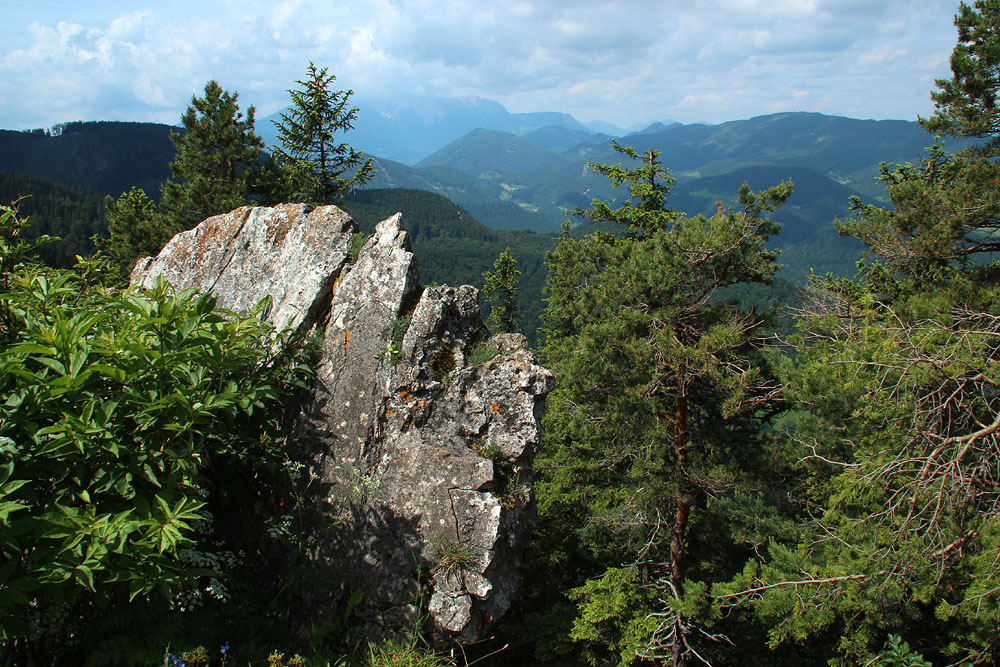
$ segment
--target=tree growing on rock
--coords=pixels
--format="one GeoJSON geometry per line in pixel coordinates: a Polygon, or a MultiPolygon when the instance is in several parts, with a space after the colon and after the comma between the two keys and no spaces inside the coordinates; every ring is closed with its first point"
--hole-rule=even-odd
{"type": "Polygon", "coordinates": [[[301,88],[288,90],[293,104],[281,116],[281,121],[275,121],[280,144],[275,150],[275,155],[284,173],[282,187],[293,198],[319,204],[332,202],[353,185],[366,183],[375,173],[371,159],[364,160],[363,153],[338,139],[338,133],[351,130],[359,109],[349,105],[352,90],[332,91],[331,87],[336,77],[328,72],[328,68],[319,68],[310,61],[305,80],[295,81],[301,88]]]}
{"type": "Polygon", "coordinates": [[[484,294],[491,305],[490,320],[504,333],[513,333],[519,331],[521,317],[518,306],[518,278],[522,272],[517,268],[517,261],[512,257],[509,246],[499,256],[494,264],[494,272],[484,272],[484,294]]]}

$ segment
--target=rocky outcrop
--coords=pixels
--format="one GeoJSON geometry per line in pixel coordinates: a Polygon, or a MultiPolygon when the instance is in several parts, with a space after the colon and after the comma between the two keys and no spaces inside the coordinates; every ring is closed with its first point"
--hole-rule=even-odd
{"type": "Polygon", "coordinates": [[[273,299],[268,319],[279,327],[307,328],[315,323],[346,260],[352,233],[357,231],[356,225],[345,212],[334,206],[319,207],[307,214],[306,206],[287,204],[273,208],[239,208],[228,214],[212,217],[196,227],[174,237],[157,257],[139,260],[130,276],[132,283],[150,287],[159,275],[178,288],[190,288],[217,294],[217,306],[245,314],[267,295],[273,299]]]}
{"type": "Polygon", "coordinates": [[[314,605],[340,609],[347,596],[359,590],[365,594],[355,612],[372,634],[411,629],[421,613],[427,612],[440,630],[459,640],[472,640],[506,610],[517,587],[520,550],[534,513],[531,465],[538,441],[542,402],[554,383],[550,372],[538,366],[520,334],[489,337],[481,319],[477,291],[471,286],[422,288],[399,214],[379,224],[352,264],[346,263],[354,223],[338,208],[288,205],[275,208],[245,208],[212,218],[173,239],[156,258],[139,261],[131,280],[148,286],[161,274],[176,286],[216,292],[220,306],[244,312],[266,295],[273,300],[268,318],[280,326],[324,329],[323,347],[313,392],[289,438],[289,447],[310,464],[315,477],[312,502],[321,520],[309,556],[324,587],[305,593],[314,605]]]}

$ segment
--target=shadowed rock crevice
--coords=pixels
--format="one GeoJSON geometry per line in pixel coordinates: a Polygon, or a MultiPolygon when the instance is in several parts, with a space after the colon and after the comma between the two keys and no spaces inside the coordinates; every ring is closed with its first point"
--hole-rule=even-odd
{"type": "Polygon", "coordinates": [[[266,295],[272,298],[270,321],[302,331],[325,326],[314,388],[287,442],[294,456],[307,462],[317,479],[311,498],[312,514],[322,518],[314,533],[319,537],[308,558],[325,588],[301,592],[297,599],[312,610],[334,614],[355,590],[365,594],[355,613],[369,636],[411,630],[425,612],[441,631],[458,640],[474,640],[508,608],[517,589],[519,560],[524,538],[534,518],[531,466],[540,436],[539,426],[544,398],[554,385],[551,373],[537,365],[522,335],[508,334],[489,338],[481,317],[477,290],[471,286],[423,288],[399,213],[379,224],[351,266],[345,262],[355,224],[343,211],[329,205],[309,212],[303,205],[286,205],[273,208],[240,209],[208,220],[173,239],[157,257],[139,261],[131,280],[148,286],[161,274],[176,287],[215,291],[222,307],[245,313],[266,295]]]}

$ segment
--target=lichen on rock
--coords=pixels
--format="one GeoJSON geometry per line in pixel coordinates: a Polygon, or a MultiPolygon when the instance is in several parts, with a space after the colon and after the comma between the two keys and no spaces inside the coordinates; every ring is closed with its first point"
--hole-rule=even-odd
{"type": "Polygon", "coordinates": [[[303,204],[287,204],[271,208],[244,207],[208,219],[197,226],[174,237],[157,256],[140,259],[131,273],[131,283],[151,287],[157,276],[161,276],[177,288],[192,288],[216,294],[218,307],[246,313],[267,295],[273,299],[268,319],[278,327],[307,328],[312,326],[329,300],[330,289],[344,264],[352,235],[358,228],[345,212],[334,206],[321,206],[309,212],[303,204]]]}
{"type": "Polygon", "coordinates": [[[176,286],[216,291],[221,306],[244,312],[268,294],[272,299],[271,321],[301,329],[326,325],[314,389],[289,437],[288,446],[309,464],[317,479],[311,503],[325,525],[315,527],[318,538],[308,558],[328,588],[303,592],[316,607],[334,608],[357,589],[365,595],[354,612],[370,635],[411,630],[424,607],[440,631],[458,640],[474,640],[508,608],[517,589],[520,552],[534,516],[531,465],[539,439],[544,396],[554,387],[551,373],[537,364],[522,335],[508,334],[490,337],[482,321],[477,290],[471,286],[422,288],[399,213],[379,224],[353,264],[346,263],[354,223],[339,208],[289,206],[244,209],[212,218],[173,239],[156,258],[141,259],[132,275],[133,282],[149,284],[161,273],[176,286]],[[482,363],[470,364],[475,348],[490,345],[498,354],[482,363]],[[446,568],[440,563],[448,547],[466,555],[446,568]]]}

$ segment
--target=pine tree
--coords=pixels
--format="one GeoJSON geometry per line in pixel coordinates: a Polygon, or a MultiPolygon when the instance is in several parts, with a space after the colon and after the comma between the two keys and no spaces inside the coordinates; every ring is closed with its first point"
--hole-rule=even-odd
{"type": "Polygon", "coordinates": [[[157,254],[170,238],[164,217],[142,189],[134,187],[115,200],[109,196],[105,200],[106,215],[109,238],[102,246],[119,266],[122,272],[127,275],[140,257],[157,254]]]}
{"type": "MultiPolygon", "coordinates": [[[[594,661],[614,654],[624,665],[639,658],[668,660],[680,666],[697,650],[697,609],[704,604],[705,586],[696,581],[727,565],[718,543],[735,544],[747,529],[730,518],[734,506],[755,504],[749,481],[766,455],[755,410],[775,390],[753,337],[762,318],[737,306],[709,300],[716,290],[736,283],[771,280],[777,255],[764,244],[779,227],[765,217],[790,195],[790,183],[756,194],[742,187],[737,211],[721,209],[713,217],[685,217],[664,205],[672,183],[653,149],[643,154],[615,144],[616,150],[642,163],[634,169],[597,164],[596,170],[629,189],[630,196],[618,209],[598,200],[582,215],[624,225],[625,237],[599,232],[577,240],[567,232],[549,258],[548,305],[543,353],[559,384],[548,400],[545,436],[538,463],[541,530],[565,544],[570,534],[579,567],[571,596],[579,604],[571,635],[594,661]]],[[[745,512],[765,517],[772,511],[761,505],[745,512]]]]}
{"type": "Polygon", "coordinates": [[[810,316],[803,321],[797,370],[787,376],[790,397],[800,410],[791,435],[800,448],[806,485],[801,497],[811,508],[795,542],[771,545],[766,560],[751,564],[738,580],[715,591],[718,605],[729,608],[741,600],[755,600],[759,615],[773,625],[772,642],[800,642],[805,636],[837,636],[835,649],[849,664],[871,664],[895,632],[936,664],[995,664],[1000,658],[1000,577],[996,566],[1000,545],[1000,268],[988,254],[1000,248],[995,236],[1000,218],[1000,172],[994,159],[1000,149],[1000,118],[993,104],[1000,87],[1000,2],[986,0],[962,6],[956,20],[960,37],[952,59],[953,79],[938,81],[935,116],[923,123],[930,129],[987,140],[951,155],[937,142],[918,164],[883,165],[880,181],[886,185],[891,208],[854,202],[855,217],[838,226],[868,244],[867,258],[855,280],[817,280],[810,316]]]}
{"type": "Polygon", "coordinates": [[[985,138],[989,141],[976,152],[986,156],[1000,154],[1000,108],[996,107],[1000,91],[1000,20],[1000,3],[995,0],[976,0],[975,5],[961,4],[954,21],[958,31],[958,41],[950,60],[953,75],[951,79],[940,79],[935,82],[939,90],[930,94],[936,105],[935,115],[923,122],[929,131],[945,133],[952,136],[985,138]]]}
{"type": "Polygon", "coordinates": [[[363,154],[345,142],[338,142],[336,133],[351,130],[359,109],[349,106],[352,90],[331,91],[331,85],[336,79],[325,67],[321,69],[310,61],[305,80],[295,81],[301,88],[288,90],[292,101],[291,107],[281,115],[281,122],[275,121],[280,146],[276,148],[275,155],[287,177],[286,188],[290,197],[319,204],[332,202],[353,185],[366,183],[375,174],[371,159],[363,160],[363,154]]]}
{"type": "Polygon", "coordinates": [[[206,84],[204,98],[193,97],[191,104],[181,118],[185,132],[170,134],[178,155],[170,165],[172,178],[163,185],[161,203],[171,235],[193,227],[210,216],[228,212],[247,203],[249,195],[263,187],[264,167],[262,160],[263,140],[254,133],[255,107],[249,107],[245,119],[237,104],[238,93],[229,94],[214,79],[206,84]]]}
{"type": "Polygon", "coordinates": [[[490,318],[503,333],[514,333],[519,331],[521,317],[518,306],[518,278],[522,273],[517,267],[517,261],[512,257],[509,246],[499,256],[494,264],[494,272],[484,272],[484,294],[491,305],[490,318]]]}

